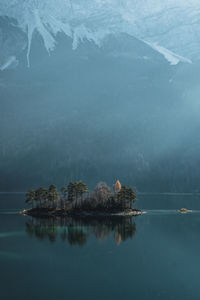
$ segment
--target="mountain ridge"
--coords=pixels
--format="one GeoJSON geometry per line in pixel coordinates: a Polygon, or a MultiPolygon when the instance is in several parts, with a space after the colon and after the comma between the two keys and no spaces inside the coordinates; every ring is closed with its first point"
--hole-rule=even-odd
{"type": "MultiPolygon", "coordinates": [[[[0,16],[10,18],[12,24],[15,19],[13,28],[20,30],[24,38],[23,45],[21,45],[22,51],[26,48],[27,56],[27,64],[30,65],[30,56],[32,40],[36,31],[40,34],[47,52],[51,52],[55,49],[57,42],[57,36],[60,31],[72,39],[72,48],[76,49],[84,40],[93,41],[96,45],[101,46],[106,36],[112,34],[125,33],[146,43],[156,51],[160,52],[173,66],[181,61],[186,62],[190,62],[199,58],[199,38],[196,33],[200,28],[200,21],[199,17],[200,3],[195,0],[189,2],[176,0],[176,1],[168,0],[164,2],[160,0],[154,1],[130,1],[110,0],[100,1],[96,0],[78,1],[77,2],[60,0],[37,1],[31,0],[2,0],[0,11],[0,16]]],[[[17,59],[19,49],[12,55],[17,59]]],[[[14,41],[15,47],[18,42],[14,41]]],[[[1,32],[3,30],[0,23],[1,32]]],[[[0,44],[4,44],[1,39],[0,44]]]]}

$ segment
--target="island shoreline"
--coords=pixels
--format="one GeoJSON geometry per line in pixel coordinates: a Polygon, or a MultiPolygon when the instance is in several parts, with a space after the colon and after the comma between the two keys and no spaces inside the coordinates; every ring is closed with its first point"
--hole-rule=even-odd
{"type": "Polygon", "coordinates": [[[31,209],[30,209],[26,209],[19,212],[19,213],[24,215],[36,217],[69,217],[67,216],[74,217],[91,217],[118,217],[116,216],[123,217],[138,216],[143,214],[146,212],[139,210],[135,209],[131,209],[123,211],[108,212],[100,211],[89,211],[69,210],[58,209],[52,210],[31,209]]]}

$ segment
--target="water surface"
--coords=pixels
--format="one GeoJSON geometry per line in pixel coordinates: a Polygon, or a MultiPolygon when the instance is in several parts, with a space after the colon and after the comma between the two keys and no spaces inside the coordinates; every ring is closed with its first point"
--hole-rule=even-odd
{"type": "MultiPolygon", "coordinates": [[[[0,214],[0,264],[1,268],[0,277],[1,299],[27,299],[87,299],[153,299],[200,299],[200,287],[199,283],[200,273],[200,215],[198,211],[200,207],[200,201],[199,196],[187,195],[140,195],[137,207],[143,206],[147,210],[147,214],[130,219],[87,219],[49,220],[45,219],[37,220],[17,214],[17,206],[22,207],[21,199],[15,206],[16,210],[1,207],[0,214]],[[194,213],[188,214],[178,214],[175,208],[186,207],[198,210],[194,213]]],[[[6,202],[5,195],[0,195],[1,203],[14,202],[14,198],[22,199],[20,195],[6,195],[6,202]]]]}

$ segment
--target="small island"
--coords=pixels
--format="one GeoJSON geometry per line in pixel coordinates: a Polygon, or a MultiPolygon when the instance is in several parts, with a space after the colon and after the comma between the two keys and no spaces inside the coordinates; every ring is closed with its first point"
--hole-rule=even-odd
{"type": "Polygon", "coordinates": [[[46,217],[69,216],[136,216],[142,214],[142,211],[135,209],[133,206],[136,200],[136,194],[135,189],[122,185],[118,179],[117,181],[113,186],[113,193],[110,188],[105,182],[99,182],[93,191],[90,192],[87,185],[81,181],[77,182],[70,182],[67,186],[63,186],[59,192],[55,184],[51,184],[48,188],[41,187],[35,190],[31,189],[26,193],[26,204],[33,206],[20,212],[23,214],[37,217],[41,217],[48,216],[46,217]]]}

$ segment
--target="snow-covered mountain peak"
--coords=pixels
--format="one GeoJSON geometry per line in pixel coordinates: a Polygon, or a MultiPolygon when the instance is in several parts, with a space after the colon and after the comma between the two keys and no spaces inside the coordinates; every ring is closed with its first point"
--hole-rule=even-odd
{"type": "MultiPolygon", "coordinates": [[[[1,0],[0,13],[1,17],[7,17],[17,21],[17,25],[26,37],[22,49],[26,46],[27,52],[28,64],[33,35],[36,31],[41,35],[45,47],[48,52],[54,50],[56,43],[56,37],[59,32],[63,32],[67,36],[72,38],[72,45],[73,49],[77,48],[80,42],[86,39],[100,45],[103,40],[108,34],[125,33],[138,39],[143,41],[155,50],[161,53],[172,64],[176,64],[180,61],[189,62],[199,58],[200,33],[200,2],[196,0],[147,0],[75,0],[45,0],[41,1],[37,0],[1,0]]],[[[8,48],[2,45],[3,53],[0,64],[6,65],[5,57],[10,60],[11,57],[17,57],[19,50],[17,46],[16,54],[14,49],[7,56],[6,51],[10,52],[8,48]]],[[[5,41],[5,39],[0,39],[1,46],[5,41]]]]}

